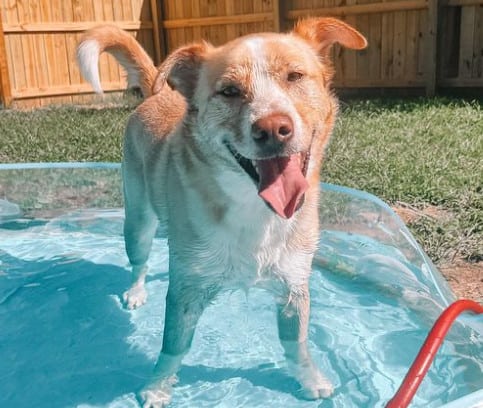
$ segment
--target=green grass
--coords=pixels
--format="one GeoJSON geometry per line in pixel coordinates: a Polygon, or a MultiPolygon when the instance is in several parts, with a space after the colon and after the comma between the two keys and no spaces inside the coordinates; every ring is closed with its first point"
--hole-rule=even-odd
{"type": "MultiPolygon", "coordinates": [[[[443,99],[384,100],[341,102],[341,111],[322,171],[324,181],[350,186],[371,192],[391,204],[404,203],[420,210],[433,204],[449,216],[435,218],[423,216],[409,226],[434,262],[445,263],[456,257],[476,261],[483,260],[481,245],[483,232],[483,111],[481,102],[443,99]]],[[[26,112],[0,111],[0,162],[120,161],[122,136],[127,118],[133,107],[131,103],[117,108],[93,109],[67,107],[26,112]]]]}
{"type": "Polygon", "coordinates": [[[43,109],[31,111],[0,111],[0,162],[51,162],[74,161],[100,161],[119,162],[121,158],[122,135],[128,116],[133,111],[128,105],[119,108],[96,109],[63,107],[52,109],[43,109]]]}
{"type": "Polygon", "coordinates": [[[343,105],[323,170],[323,178],[328,181],[368,191],[382,198],[391,204],[404,203],[421,210],[430,205],[437,206],[446,216],[436,218],[422,217],[409,225],[429,255],[435,262],[444,263],[456,258],[478,261],[483,259],[482,244],[483,230],[483,111],[481,103],[441,99],[429,100],[420,99],[405,101],[363,101],[343,105]]]}

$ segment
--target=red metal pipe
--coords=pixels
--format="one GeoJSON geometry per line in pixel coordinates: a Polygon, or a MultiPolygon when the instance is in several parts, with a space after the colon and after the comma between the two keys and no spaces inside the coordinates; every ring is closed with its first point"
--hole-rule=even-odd
{"type": "Polygon", "coordinates": [[[462,299],[454,302],[442,313],[433,326],[411,367],[398,390],[394,396],[385,407],[388,408],[405,408],[409,405],[432,362],[451,325],[460,313],[470,311],[477,314],[483,313],[483,306],[471,300],[462,299]]]}

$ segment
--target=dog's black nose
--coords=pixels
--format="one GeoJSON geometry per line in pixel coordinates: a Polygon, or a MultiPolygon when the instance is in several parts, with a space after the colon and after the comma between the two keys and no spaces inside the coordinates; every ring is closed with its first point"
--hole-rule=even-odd
{"type": "Polygon", "coordinates": [[[252,133],[254,140],[260,143],[272,141],[286,143],[293,135],[293,122],[289,116],[282,114],[273,114],[257,120],[252,126],[252,133]]]}

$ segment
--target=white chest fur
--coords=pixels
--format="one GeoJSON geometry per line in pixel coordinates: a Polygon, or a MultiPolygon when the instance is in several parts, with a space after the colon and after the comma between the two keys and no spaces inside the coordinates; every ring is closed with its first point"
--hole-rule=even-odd
{"type": "Polygon", "coordinates": [[[172,192],[169,219],[170,252],[176,257],[174,266],[188,274],[193,273],[210,285],[215,282],[221,287],[227,289],[246,288],[259,286],[278,291],[277,287],[286,285],[288,277],[294,269],[307,262],[297,262],[297,256],[290,248],[290,243],[294,219],[288,220],[283,219],[270,210],[258,195],[254,184],[246,175],[230,171],[223,171],[215,176],[212,188],[206,181],[202,184],[182,176],[170,178],[184,186],[172,192]],[[221,192],[215,193],[218,188],[221,192]]]}

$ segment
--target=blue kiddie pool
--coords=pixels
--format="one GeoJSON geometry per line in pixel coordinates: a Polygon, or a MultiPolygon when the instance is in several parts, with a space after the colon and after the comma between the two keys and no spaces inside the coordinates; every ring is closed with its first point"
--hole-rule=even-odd
{"type": "MultiPolygon", "coordinates": [[[[168,284],[168,250],[166,239],[156,238],[151,256],[148,282],[149,302],[139,310],[127,311],[118,298],[130,283],[122,233],[123,220],[120,165],[91,164],[0,165],[0,406],[8,408],[62,408],[139,407],[135,395],[149,376],[161,347],[165,297],[168,284]]],[[[446,307],[455,300],[452,292],[399,218],[379,199],[360,191],[322,184],[320,247],[315,259],[311,281],[310,349],[317,363],[336,386],[335,394],[329,400],[307,401],[298,397],[298,384],[284,371],[284,361],[277,334],[274,302],[268,293],[258,289],[223,294],[204,313],[197,329],[191,350],[184,361],[173,397],[172,407],[372,408],[385,406],[397,390],[434,322],[446,307]]],[[[412,402],[411,407],[483,408],[483,315],[464,313],[454,323],[412,402]]]]}

